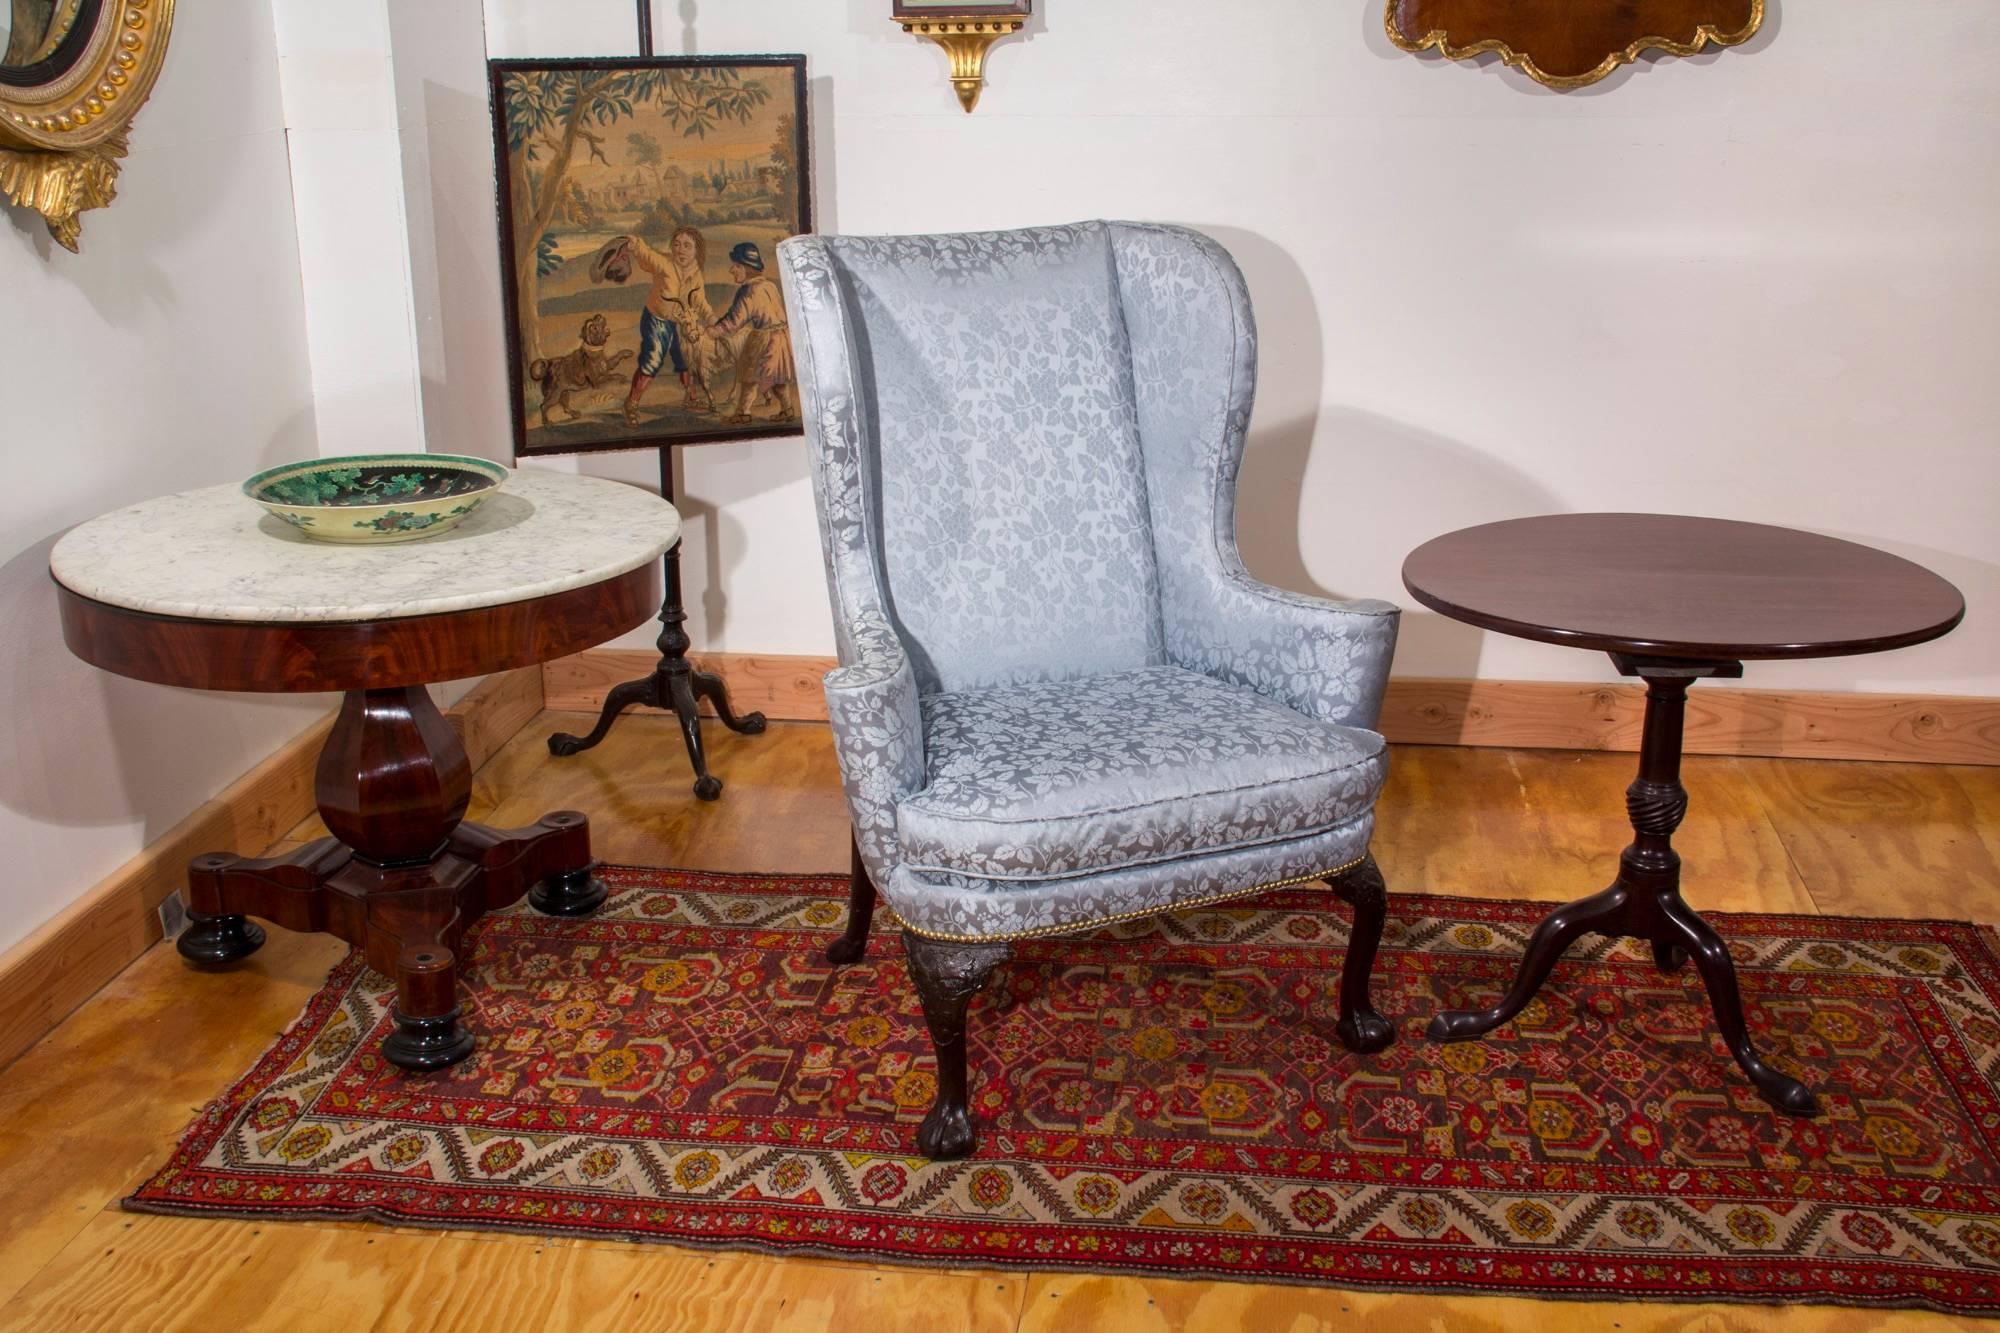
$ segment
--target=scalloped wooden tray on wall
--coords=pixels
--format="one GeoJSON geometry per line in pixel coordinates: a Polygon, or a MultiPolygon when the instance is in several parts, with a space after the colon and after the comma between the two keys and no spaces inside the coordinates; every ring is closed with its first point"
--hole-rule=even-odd
{"type": "Polygon", "coordinates": [[[1389,38],[1400,48],[1415,53],[1434,48],[1455,61],[1490,51],[1545,86],[1566,90],[1593,84],[1647,49],[1658,48],[1676,55],[1692,55],[1710,44],[1733,47],[1755,34],[1764,19],[1765,0],[1387,0],[1385,22],[1389,38]]]}

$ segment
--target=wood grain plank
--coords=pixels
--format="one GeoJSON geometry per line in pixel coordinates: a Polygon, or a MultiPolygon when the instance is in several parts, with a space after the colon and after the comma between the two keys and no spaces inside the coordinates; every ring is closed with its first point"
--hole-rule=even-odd
{"type": "Polygon", "coordinates": [[[1980,811],[1964,785],[1949,768],[1742,760],[1742,764],[1816,904],[1825,912],[2000,921],[2000,854],[1982,838],[1980,811]]]}
{"type": "Polygon", "coordinates": [[[221,1329],[349,1330],[358,1329],[532,1329],[552,1326],[545,1317],[560,1288],[568,1247],[540,1245],[532,1239],[504,1245],[468,1236],[166,1217],[135,1217],[109,1211],[99,1215],[1,1311],[0,1329],[188,1330],[197,1333],[221,1329]]]}
{"type": "Polygon", "coordinates": [[[824,725],[774,722],[762,736],[740,736],[716,725],[704,729],[709,769],[726,784],[720,801],[701,801],[692,794],[693,778],[677,723],[667,714],[647,712],[624,717],[600,746],[569,758],[550,759],[545,742],[553,732],[578,730],[582,718],[548,712],[522,731],[474,780],[473,818],[503,826],[530,822],[551,808],[575,808],[591,815],[594,854],[605,861],[643,865],[697,865],[713,869],[845,874],[849,855],[846,811],[829,731],[824,725]]]}
{"type": "Polygon", "coordinates": [[[865,1330],[869,1333],[931,1333],[935,1330],[1006,1333],[1016,1327],[1029,1282],[1025,1275],[879,1267],[737,1253],[705,1253],[670,1247],[584,1243],[566,1258],[562,1285],[550,1309],[548,1327],[587,1333],[614,1333],[658,1329],[754,1329],[780,1333],[820,1333],[824,1330],[865,1330]]]}
{"type": "Polygon", "coordinates": [[[1948,769],[1951,776],[1965,794],[1975,816],[1975,828],[1991,856],[2000,864],[2000,769],[1964,766],[1948,769]]]}
{"type": "Polygon", "coordinates": [[[755,1329],[783,1333],[812,1333],[831,1328],[867,1328],[873,1333],[922,1333],[943,1328],[1002,1333],[1015,1327],[1027,1285],[1025,1276],[891,1269],[664,1248],[564,1243],[532,1237],[322,1224],[274,1225],[217,1219],[130,1216],[104,1211],[0,1311],[0,1329],[287,1329],[421,1328],[438,1332],[545,1328],[632,1333],[656,1329],[755,1329]]]}
{"type": "MultiPolygon", "coordinates": [[[[1685,752],[1703,754],[2000,766],[2000,698],[1753,690],[1710,684],[1689,693],[1685,752]]],[[[1398,678],[1390,680],[1378,729],[1394,743],[1544,749],[1637,751],[1643,710],[1642,685],[1398,678]]],[[[700,668],[724,676],[738,708],[761,710],[774,719],[825,721],[826,711],[820,681],[835,664],[831,657],[718,654],[695,655],[700,668]]],[[[547,708],[595,712],[613,684],[648,673],[657,657],[648,651],[604,649],[553,661],[544,666],[547,708]]]]}
{"type": "MultiPolygon", "coordinates": [[[[165,898],[184,885],[187,861],[198,854],[220,850],[254,857],[289,833],[314,810],[313,781],[319,751],[331,727],[331,716],[310,726],[86,892],[62,912],[0,958],[0,1070],[5,1067],[162,936],[155,911],[165,898]]],[[[462,731],[472,763],[478,766],[540,710],[540,669],[527,668],[487,677],[447,714],[462,731]]]]}
{"type": "MultiPolygon", "coordinates": [[[[1378,804],[1373,848],[1391,891],[1444,893],[1475,897],[1566,901],[1604,888],[1616,874],[1619,853],[1633,839],[1623,795],[1635,772],[1633,758],[1626,754],[1401,746],[1392,749],[1388,782],[1378,804]]],[[[1735,758],[1705,757],[1685,760],[1683,777],[1691,795],[1688,814],[1676,836],[1689,900],[1700,910],[1816,912],[1815,903],[1767,817],[1759,795],[1735,758]]]]}
{"type": "Polygon", "coordinates": [[[246,1069],[313,995],[347,947],[331,937],[299,935],[270,925],[265,948],[232,969],[208,972],[187,965],[170,948],[155,946],[5,1072],[0,1092],[0,1198],[9,1202],[0,1212],[0,1300],[10,1295],[65,1246],[94,1215],[163,1164],[180,1130],[236,1075],[246,1069]]]}
{"type": "Polygon", "coordinates": [[[1255,1283],[1203,1282],[1158,1278],[1047,1274],[1031,1279],[1020,1327],[1021,1333],[1232,1333],[1327,1333],[1356,1328],[1450,1330],[1454,1333],[1513,1333],[1524,1328],[1543,1333],[1663,1332],[1698,1328],[1706,1333],[1782,1329],[1790,1333],[1853,1333],[1986,1327],[1983,1321],[1916,1312],[1785,1306],[1781,1312],[1768,1307],[1714,1304],[1542,1301],[1523,1297],[1410,1295],[1255,1283]]]}

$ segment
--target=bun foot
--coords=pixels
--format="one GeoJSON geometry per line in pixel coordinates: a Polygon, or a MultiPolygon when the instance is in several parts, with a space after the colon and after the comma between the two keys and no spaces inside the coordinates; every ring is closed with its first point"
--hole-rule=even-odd
{"type": "Polygon", "coordinates": [[[976,1136],[969,1109],[963,1102],[949,1103],[940,1098],[933,1106],[919,1127],[916,1140],[919,1151],[925,1156],[934,1160],[951,1160],[969,1155],[976,1145],[976,1136]]]}
{"type": "Polygon", "coordinates": [[[1395,1035],[1392,1025],[1371,1009],[1343,1015],[1336,1027],[1336,1032],[1343,1045],[1350,1051],[1363,1054],[1379,1052],[1393,1043],[1395,1035]]]}
{"type": "Polygon", "coordinates": [[[542,914],[559,917],[582,917],[594,912],[608,897],[608,889],[604,882],[593,875],[588,865],[574,870],[558,872],[534,885],[528,895],[531,906],[542,914]]]}
{"type": "Polygon", "coordinates": [[[393,1065],[412,1072],[434,1071],[456,1063],[472,1053],[475,1043],[473,1035],[458,1024],[462,1010],[456,1003],[456,957],[450,949],[434,944],[404,947],[395,960],[397,1000],[391,1012],[397,1028],[383,1041],[383,1055],[393,1065]]]}
{"type": "Polygon", "coordinates": [[[206,916],[191,912],[189,923],[175,941],[177,950],[188,961],[207,966],[220,966],[238,961],[256,952],[267,940],[262,928],[241,915],[206,916]]]}
{"type": "Polygon", "coordinates": [[[397,1007],[391,1011],[398,1028],[383,1041],[384,1057],[398,1067],[411,1072],[429,1072],[451,1066],[471,1054],[475,1046],[474,1035],[459,1025],[460,1008],[454,1007],[446,1013],[429,1017],[411,1017],[397,1007]]]}
{"type": "Polygon", "coordinates": [[[698,778],[693,787],[694,794],[701,800],[712,801],[719,799],[723,789],[723,783],[712,775],[704,774],[698,778]]]}

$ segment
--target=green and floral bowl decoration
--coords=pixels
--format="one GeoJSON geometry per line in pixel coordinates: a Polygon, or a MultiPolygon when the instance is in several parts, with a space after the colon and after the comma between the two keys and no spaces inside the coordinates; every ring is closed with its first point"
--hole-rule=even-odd
{"type": "Polygon", "coordinates": [[[327,542],[380,544],[409,541],[444,533],[472,513],[509,476],[508,468],[485,459],[444,454],[412,453],[332,457],[286,464],[260,472],[243,483],[244,493],[310,538],[327,542]]]}

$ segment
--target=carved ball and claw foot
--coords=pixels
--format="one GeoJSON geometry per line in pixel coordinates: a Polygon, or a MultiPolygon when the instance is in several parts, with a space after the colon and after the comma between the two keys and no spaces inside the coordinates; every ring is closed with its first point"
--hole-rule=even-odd
{"type": "Polygon", "coordinates": [[[1387,914],[1387,886],[1371,855],[1353,869],[1328,881],[1333,890],[1354,908],[1355,918],[1341,978],[1340,1015],[1335,1032],[1348,1050],[1364,1054],[1382,1051],[1394,1042],[1394,1027],[1374,1010],[1368,990],[1387,914]]]}
{"type": "Polygon", "coordinates": [[[968,1156],[977,1143],[968,1100],[966,1017],[971,1001],[1010,952],[1007,943],[955,943],[932,940],[904,930],[903,939],[912,977],[918,990],[937,1057],[937,1090],[934,1102],[918,1130],[916,1140],[919,1152],[937,1161],[968,1156]]]}

